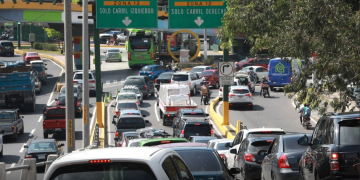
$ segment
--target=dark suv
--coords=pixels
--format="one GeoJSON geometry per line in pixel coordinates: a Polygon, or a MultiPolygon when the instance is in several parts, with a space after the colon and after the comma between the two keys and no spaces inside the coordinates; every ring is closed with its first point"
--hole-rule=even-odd
{"type": "Polygon", "coordinates": [[[47,84],[47,69],[44,64],[36,63],[31,63],[31,69],[37,72],[38,79],[45,85],[47,84]]]}
{"type": "Polygon", "coordinates": [[[130,76],[128,77],[127,77],[124,83],[124,87],[127,86],[137,86],[143,95],[143,97],[147,98],[148,100],[150,93],[153,97],[155,92],[153,81],[151,81],[149,77],[145,76],[130,76]]]}
{"type": "Polygon", "coordinates": [[[209,116],[209,114],[205,113],[203,109],[199,108],[195,109],[188,108],[190,109],[182,109],[178,110],[178,111],[175,115],[175,117],[173,121],[173,125],[175,125],[177,121],[183,120],[186,121],[188,119],[194,119],[207,120],[207,116],[209,116]]]}
{"type": "Polygon", "coordinates": [[[208,120],[203,119],[203,120],[197,118],[193,119],[182,119],[178,121],[175,122],[177,123],[173,125],[173,136],[176,137],[184,138],[189,139],[190,136],[214,136],[211,123],[210,125],[208,121],[208,120]]]}
{"type": "Polygon", "coordinates": [[[299,172],[302,179],[325,179],[359,179],[360,149],[360,143],[359,139],[360,135],[360,111],[355,112],[339,113],[326,113],[319,119],[313,132],[311,140],[306,136],[299,138],[298,144],[305,146],[309,146],[300,160],[299,165],[299,172]]]}
{"type": "Polygon", "coordinates": [[[11,54],[9,55],[14,56],[14,46],[12,42],[5,41],[1,41],[3,42],[0,42],[0,55],[11,54]]]}

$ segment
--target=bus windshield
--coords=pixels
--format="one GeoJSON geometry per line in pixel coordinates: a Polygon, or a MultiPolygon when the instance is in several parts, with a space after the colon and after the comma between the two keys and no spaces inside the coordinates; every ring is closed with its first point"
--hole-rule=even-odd
{"type": "Polygon", "coordinates": [[[143,37],[131,37],[130,40],[130,46],[133,51],[149,51],[149,50],[151,47],[151,39],[150,37],[146,37],[142,36],[143,37]]]}

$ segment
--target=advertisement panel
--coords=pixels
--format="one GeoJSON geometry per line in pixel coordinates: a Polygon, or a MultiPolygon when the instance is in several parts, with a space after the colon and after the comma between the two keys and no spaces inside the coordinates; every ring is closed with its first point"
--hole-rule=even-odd
{"type": "MultiPolygon", "coordinates": [[[[177,38],[175,35],[174,38],[171,40],[170,45],[170,50],[172,51],[176,51],[177,49],[177,38]]],[[[165,47],[167,47],[167,43],[169,39],[172,34],[165,34],[165,47]]]]}

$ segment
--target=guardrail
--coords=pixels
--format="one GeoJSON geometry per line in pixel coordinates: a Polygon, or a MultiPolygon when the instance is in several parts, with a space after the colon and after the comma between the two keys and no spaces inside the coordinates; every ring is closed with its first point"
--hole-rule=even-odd
{"type": "Polygon", "coordinates": [[[0,162],[0,180],[6,180],[6,172],[21,170],[21,174],[20,179],[23,180],[37,180],[37,167],[43,166],[47,166],[45,168],[45,173],[53,161],[58,158],[58,155],[56,154],[50,154],[45,162],[36,163],[36,159],[34,158],[28,158],[23,160],[23,164],[21,166],[11,167],[6,168],[6,166],[4,162],[0,162]]]}

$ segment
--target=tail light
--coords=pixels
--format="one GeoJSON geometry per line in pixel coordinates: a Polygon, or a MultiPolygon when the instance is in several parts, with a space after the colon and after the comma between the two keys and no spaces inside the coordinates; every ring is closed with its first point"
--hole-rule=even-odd
{"type": "Polygon", "coordinates": [[[223,154],[219,154],[222,159],[225,159],[227,157],[223,154]]]}
{"type": "Polygon", "coordinates": [[[209,131],[211,132],[211,136],[214,136],[214,134],[213,130],[209,131]]]}
{"type": "Polygon", "coordinates": [[[339,162],[335,161],[333,162],[331,162],[331,170],[339,170],[339,162]]]}
{"type": "Polygon", "coordinates": [[[252,95],[253,94],[247,93],[249,94],[244,95],[250,97],[251,99],[252,95]]]}
{"type": "Polygon", "coordinates": [[[155,83],[158,83],[157,79],[155,79],[155,83]]]}
{"type": "Polygon", "coordinates": [[[119,111],[115,111],[115,114],[118,115],[119,115],[119,111]]]}
{"type": "Polygon", "coordinates": [[[146,84],[145,86],[144,84],[143,89],[146,90],[147,88],[146,84]]]}
{"type": "Polygon", "coordinates": [[[128,60],[131,60],[131,52],[128,52],[128,60]]]}
{"type": "Polygon", "coordinates": [[[73,81],[73,83],[79,83],[77,81],[73,81]]]}
{"type": "Polygon", "coordinates": [[[46,124],[44,120],[43,122],[43,126],[47,125],[46,124]]]}
{"type": "Polygon", "coordinates": [[[78,100],[77,102],[77,106],[80,106],[80,102],[78,100]]]}
{"type": "Polygon", "coordinates": [[[116,132],[115,135],[115,137],[118,137],[119,136],[119,132],[116,132]]]}
{"type": "Polygon", "coordinates": [[[182,129],[181,134],[184,135],[184,130],[183,131],[182,129]]]}
{"type": "Polygon", "coordinates": [[[236,95],[234,94],[229,94],[229,96],[230,98],[236,95]]]}
{"type": "Polygon", "coordinates": [[[1,51],[1,46],[0,49],[1,51]]]}
{"type": "Polygon", "coordinates": [[[169,83],[172,83],[172,80],[170,80],[169,83]]]}
{"type": "Polygon", "coordinates": [[[245,161],[249,161],[254,162],[256,161],[255,157],[251,154],[249,153],[245,153],[244,157],[245,159],[245,161]]]}
{"type": "Polygon", "coordinates": [[[151,72],[150,75],[153,75],[155,73],[151,72]]]}
{"type": "Polygon", "coordinates": [[[331,160],[338,160],[338,153],[331,153],[331,160]]]}
{"type": "Polygon", "coordinates": [[[25,158],[33,158],[32,155],[26,155],[25,158]]]}
{"type": "Polygon", "coordinates": [[[209,77],[209,80],[213,80],[213,77],[209,77]]]}
{"type": "Polygon", "coordinates": [[[290,168],[290,166],[286,155],[284,154],[282,155],[281,155],[278,161],[279,167],[280,168],[290,168]]]}
{"type": "Polygon", "coordinates": [[[111,163],[111,160],[109,159],[104,159],[100,160],[89,160],[89,163],[93,164],[100,163],[111,163]]]}
{"type": "Polygon", "coordinates": [[[13,132],[15,129],[14,125],[11,126],[13,132]]]}
{"type": "Polygon", "coordinates": [[[154,54],[152,50],[151,53],[151,59],[154,59],[154,54]]]}
{"type": "Polygon", "coordinates": [[[57,101],[56,104],[57,107],[59,107],[59,101],[57,101]]]}
{"type": "Polygon", "coordinates": [[[268,75],[268,82],[270,80],[268,75]]]}
{"type": "Polygon", "coordinates": [[[219,88],[220,92],[222,92],[222,88],[221,87],[219,88]]]}
{"type": "Polygon", "coordinates": [[[248,83],[248,87],[251,87],[251,83],[249,81],[248,83]]]}
{"type": "Polygon", "coordinates": [[[95,83],[95,80],[89,80],[89,83],[95,83]]]}
{"type": "Polygon", "coordinates": [[[135,102],[137,103],[138,106],[139,104],[139,102],[135,102]]]}
{"type": "Polygon", "coordinates": [[[44,73],[43,71],[42,76],[45,76],[45,72],[44,73]]]}
{"type": "Polygon", "coordinates": [[[188,81],[188,85],[191,86],[191,81],[188,81]]]}

